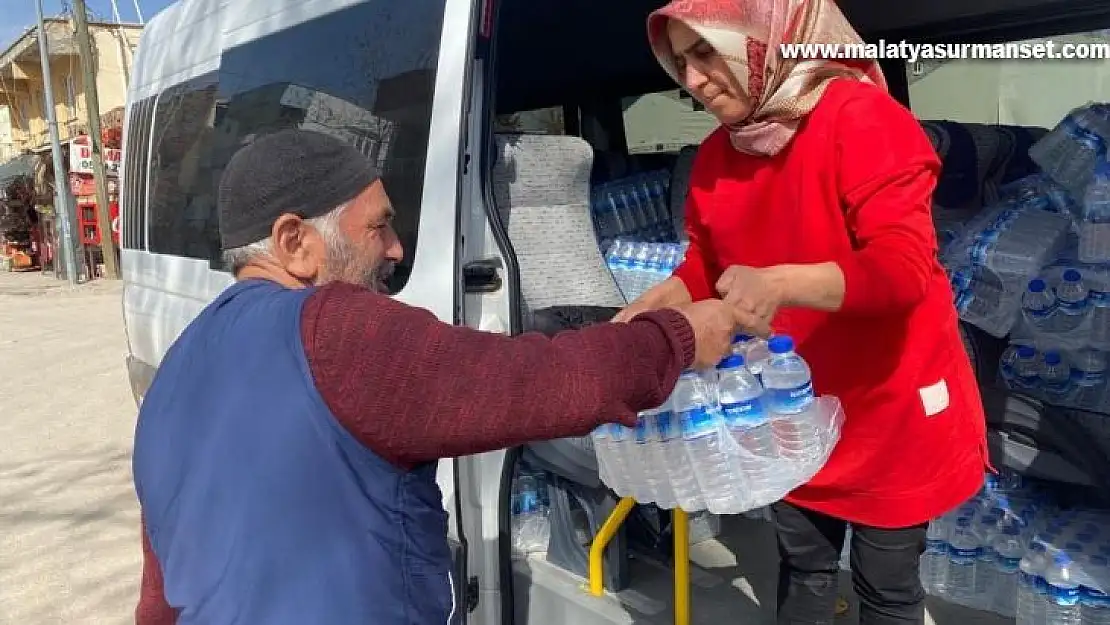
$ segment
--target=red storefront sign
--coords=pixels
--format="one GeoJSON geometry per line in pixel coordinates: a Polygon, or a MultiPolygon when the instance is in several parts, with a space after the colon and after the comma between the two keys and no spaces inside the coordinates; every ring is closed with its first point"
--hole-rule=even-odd
{"type": "MultiPolygon", "coordinates": [[[[86,245],[99,245],[101,241],[101,235],[98,220],[97,206],[95,201],[85,202],[79,201],[77,206],[78,224],[82,242],[86,245]]],[[[120,234],[119,202],[114,201],[109,203],[110,211],[112,239],[118,246],[120,234]]]]}

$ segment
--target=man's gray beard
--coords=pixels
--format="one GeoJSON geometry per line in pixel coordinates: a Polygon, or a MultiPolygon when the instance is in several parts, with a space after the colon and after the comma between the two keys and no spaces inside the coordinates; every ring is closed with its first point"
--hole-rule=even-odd
{"type": "Polygon", "coordinates": [[[333,246],[329,246],[325,263],[325,274],[322,282],[340,281],[365,287],[376,292],[383,293],[388,291],[386,282],[392,274],[394,269],[393,263],[387,261],[379,265],[362,271],[357,267],[355,250],[346,237],[340,236],[333,246]]]}

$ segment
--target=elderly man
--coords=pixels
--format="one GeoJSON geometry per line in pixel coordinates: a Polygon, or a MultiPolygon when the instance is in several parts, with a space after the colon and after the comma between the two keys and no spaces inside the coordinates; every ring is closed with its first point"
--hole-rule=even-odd
{"type": "Polygon", "coordinates": [[[176,623],[276,625],[444,624],[453,610],[445,512],[435,478],[436,460],[539,440],[584,435],[608,421],[634,425],[636,412],[661,404],[685,367],[710,365],[726,353],[732,333],[754,322],[718,300],[644,314],[627,322],[602,324],[550,338],[534,333],[511,338],[450,325],[384,295],[385,282],[403,251],[391,224],[394,213],[375,168],[355,148],[322,134],[292,129],[262,137],[235,155],[225,170],[218,193],[222,243],[237,280],[199,315],[169,350],[139,412],[133,473],[143,515],[144,571],[138,625],[176,623]]]}

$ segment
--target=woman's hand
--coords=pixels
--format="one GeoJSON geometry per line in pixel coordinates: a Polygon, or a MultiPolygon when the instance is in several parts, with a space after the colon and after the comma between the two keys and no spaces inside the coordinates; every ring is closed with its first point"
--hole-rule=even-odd
{"type": "Polygon", "coordinates": [[[642,313],[668,307],[679,307],[691,303],[692,298],[684,283],[676,277],[671,277],[645,292],[636,300],[628,305],[612,318],[612,322],[626,322],[642,313]]]}
{"type": "Polygon", "coordinates": [[[724,272],[716,283],[716,289],[724,301],[734,306],[740,311],[753,316],[765,325],[769,325],[785,299],[784,287],[775,268],[756,268],[739,265],[732,265],[724,272]]]}

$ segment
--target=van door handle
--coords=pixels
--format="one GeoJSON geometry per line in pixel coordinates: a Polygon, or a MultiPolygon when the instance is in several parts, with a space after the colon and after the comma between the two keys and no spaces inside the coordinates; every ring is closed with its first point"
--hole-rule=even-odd
{"type": "Polygon", "coordinates": [[[489,258],[473,261],[463,266],[464,293],[490,293],[499,290],[503,284],[500,272],[503,266],[500,257],[489,258]]]}

